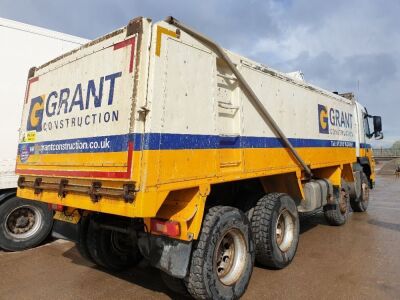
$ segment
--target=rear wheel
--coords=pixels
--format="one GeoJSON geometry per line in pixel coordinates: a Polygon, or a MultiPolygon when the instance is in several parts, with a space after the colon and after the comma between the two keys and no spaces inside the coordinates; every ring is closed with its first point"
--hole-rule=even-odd
{"type": "Polygon", "coordinates": [[[103,228],[98,224],[91,220],[88,226],[87,243],[87,248],[91,258],[92,258],[95,263],[107,269],[114,271],[119,271],[136,265],[142,258],[138,247],[130,237],[128,234],[123,233],[113,230],[103,228]]]}
{"type": "Polygon", "coordinates": [[[333,204],[328,204],[324,206],[324,214],[326,219],[330,225],[338,226],[346,223],[348,217],[349,209],[349,195],[345,188],[344,188],[342,183],[342,187],[334,187],[333,195],[335,203],[333,204]]]}
{"type": "Polygon", "coordinates": [[[369,181],[365,173],[362,173],[361,180],[361,196],[356,199],[350,199],[350,203],[353,211],[356,212],[364,212],[367,210],[369,202],[369,193],[370,189],[369,185],[369,181]]]}
{"type": "Polygon", "coordinates": [[[51,230],[53,222],[53,214],[46,204],[30,200],[24,200],[18,197],[14,197],[9,199],[4,203],[0,205],[0,247],[9,251],[18,251],[27,249],[39,245],[49,234],[51,230]]]}
{"type": "Polygon", "coordinates": [[[185,280],[189,292],[194,298],[201,299],[236,299],[241,297],[245,291],[249,282],[253,268],[254,258],[254,249],[252,236],[249,222],[246,216],[239,210],[235,208],[226,206],[218,206],[210,209],[204,219],[200,235],[194,246],[189,274],[185,280]]]}
{"type": "Polygon", "coordinates": [[[293,259],[297,250],[299,238],[299,219],[296,204],[290,196],[280,193],[270,193],[261,198],[257,203],[255,207],[252,219],[252,227],[256,252],[256,258],[257,262],[264,266],[276,269],[281,269],[287,266],[293,259]]]}
{"type": "Polygon", "coordinates": [[[95,263],[95,262],[92,257],[88,248],[87,241],[89,222],[90,224],[90,217],[88,216],[82,216],[80,225],[79,230],[79,240],[76,244],[78,251],[84,259],[85,259],[93,263],[95,263]]]}

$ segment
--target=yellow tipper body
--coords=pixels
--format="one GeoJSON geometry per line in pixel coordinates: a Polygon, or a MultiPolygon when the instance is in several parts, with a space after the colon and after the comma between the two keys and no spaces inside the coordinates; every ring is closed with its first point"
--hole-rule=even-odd
{"type": "MultiPolygon", "coordinates": [[[[217,184],[259,178],[265,190],[285,192],[300,202],[304,197],[302,181],[307,177],[290,152],[252,105],[233,73],[211,48],[165,22],[152,23],[146,18],[136,18],[127,26],[89,43],[31,71],[28,81],[21,128],[16,171],[20,175],[18,196],[79,209],[123,216],[144,218],[146,223],[153,217],[180,222],[180,240],[196,239],[200,230],[206,201],[212,187],[217,184]]],[[[230,52],[227,53],[316,177],[329,179],[333,185],[340,185],[342,179],[353,182],[352,164],[362,157],[372,162],[370,146],[366,143],[363,123],[365,111],[357,102],[323,90],[230,52]]],[[[375,179],[372,166],[370,178],[375,179]]]]}

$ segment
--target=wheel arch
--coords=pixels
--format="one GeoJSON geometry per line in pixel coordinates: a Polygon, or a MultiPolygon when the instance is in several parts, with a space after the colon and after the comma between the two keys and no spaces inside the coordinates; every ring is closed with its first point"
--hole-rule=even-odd
{"type": "Polygon", "coordinates": [[[361,157],[357,159],[358,164],[362,167],[362,170],[366,175],[369,181],[370,188],[373,188],[372,177],[371,179],[372,171],[371,164],[368,158],[366,157],[361,157]]]}
{"type": "Polygon", "coordinates": [[[264,177],[260,179],[264,188],[265,193],[281,193],[289,195],[294,201],[298,206],[304,197],[304,194],[301,182],[300,176],[295,172],[280,174],[264,177]]]}
{"type": "Polygon", "coordinates": [[[15,188],[11,188],[13,189],[8,189],[1,191],[0,196],[0,205],[10,198],[15,197],[17,189],[15,188]]]}

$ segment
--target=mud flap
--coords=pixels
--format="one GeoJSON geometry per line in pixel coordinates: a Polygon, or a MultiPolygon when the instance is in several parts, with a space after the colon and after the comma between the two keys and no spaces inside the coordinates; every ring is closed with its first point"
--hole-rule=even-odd
{"type": "Polygon", "coordinates": [[[183,278],[187,275],[192,247],[192,242],[186,242],[161,236],[154,236],[146,234],[138,239],[138,244],[140,251],[145,258],[148,259],[151,265],[159,269],[176,278],[183,278]]]}

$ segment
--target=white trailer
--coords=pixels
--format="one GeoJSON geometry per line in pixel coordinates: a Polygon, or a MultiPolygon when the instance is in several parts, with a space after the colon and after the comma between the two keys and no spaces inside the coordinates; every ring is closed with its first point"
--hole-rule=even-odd
{"type": "Polygon", "coordinates": [[[17,183],[17,177],[15,173],[15,160],[18,142],[18,134],[25,91],[28,71],[32,66],[41,64],[63,53],[71,50],[87,42],[88,40],[30,25],[6,19],[0,18],[0,38],[2,46],[0,50],[0,63],[2,70],[0,77],[0,103],[1,107],[0,114],[1,141],[0,164],[0,247],[9,250],[18,250],[33,246],[41,242],[47,235],[51,228],[51,215],[48,222],[45,218],[47,213],[42,206],[33,202],[29,204],[15,196],[17,183]]]}

